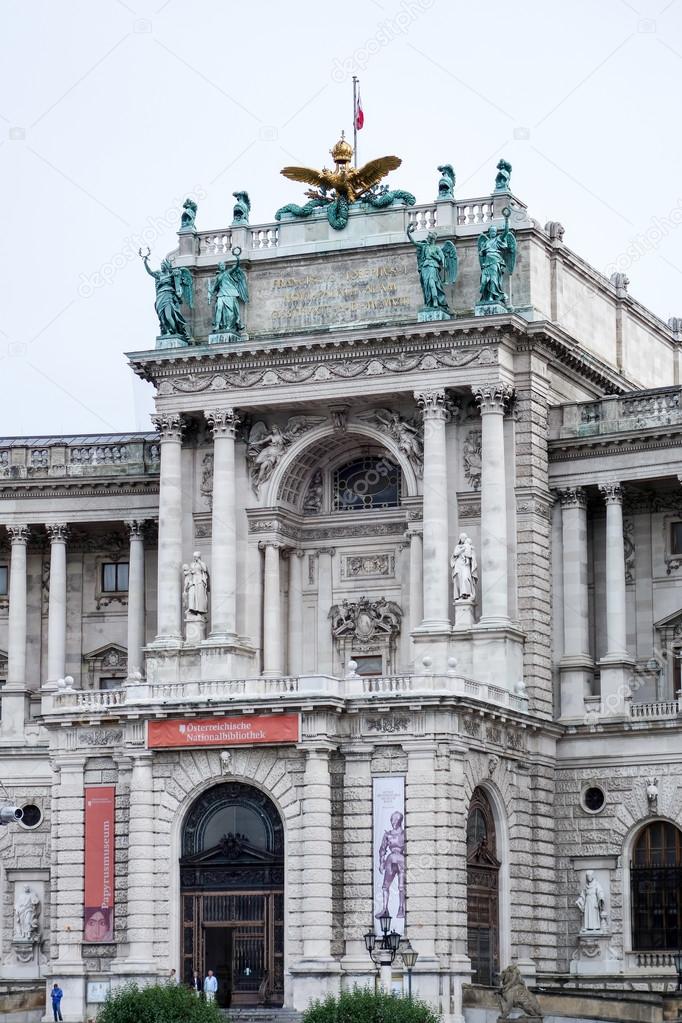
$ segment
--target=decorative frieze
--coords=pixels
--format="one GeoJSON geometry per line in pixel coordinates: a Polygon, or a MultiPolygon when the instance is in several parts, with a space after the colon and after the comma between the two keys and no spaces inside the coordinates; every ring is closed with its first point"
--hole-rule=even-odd
{"type": "Polygon", "coordinates": [[[480,430],[471,430],[466,437],[463,446],[463,455],[464,475],[474,491],[480,491],[481,482],[482,435],[480,430]]]}
{"type": "Polygon", "coordinates": [[[370,554],[361,553],[344,555],[341,561],[340,575],[342,579],[393,577],[395,573],[395,557],[393,553],[370,554]]]}

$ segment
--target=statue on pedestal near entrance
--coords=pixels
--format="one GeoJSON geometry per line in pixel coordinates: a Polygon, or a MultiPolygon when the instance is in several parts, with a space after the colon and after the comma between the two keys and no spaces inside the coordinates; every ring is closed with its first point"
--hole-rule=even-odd
{"type": "Polygon", "coordinates": [[[428,233],[426,240],[417,242],[412,237],[416,225],[412,223],[407,226],[407,236],[417,250],[417,265],[426,309],[440,311],[446,318],[451,316],[444,290],[444,283],[454,284],[457,278],[458,264],[456,249],[452,241],[446,241],[441,248],[437,243],[437,234],[432,231],[428,233]]]}
{"type": "Polygon", "coordinates": [[[517,250],[516,237],[509,228],[510,207],[505,207],[503,213],[505,220],[504,229],[499,234],[496,227],[491,225],[489,229],[478,238],[479,261],[481,270],[479,306],[493,306],[500,307],[494,311],[505,312],[508,299],[503,287],[503,277],[505,273],[511,274],[515,266],[517,250]]]}
{"type": "Polygon", "coordinates": [[[585,877],[585,883],[576,903],[583,915],[582,931],[602,932],[606,918],[606,903],[604,890],[596,879],[592,870],[587,870],[585,877]]]}
{"type": "Polygon", "coordinates": [[[185,267],[174,267],[169,259],[162,260],[159,271],[153,271],[149,265],[150,250],[148,247],[146,255],[139,251],[147,273],[154,278],[156,291],[155,309],[158,317],[161,336],[177,336],[187,341],[189,336],[186,320],[180,311],[183,303],[193,309],[193,284],[191,272],[185,267]]]}
{"type": "Polygon", "coordinates": [[[207,568],[201,557],[200,552],[196,551],[193,555],[193,559],[190,565],[183,565],[184,581],[183,589],[188,615],[197,616],[207,615],[208,609],[209,577],[207,568]]]}
{"type": "Polygon", "coordinates": [[[15,938],[20,941],[38,941],[40,934],[40,920],[41,902],[34,890],[28,884],[23,887],[23,891],[17,898],[15,906],[15,938]]]}
{"type": "Polygon", "coordinates": [[[476,595],[476,588],[478,581],[478,568],[476,556],[472,541],[467,534],[461,533],[451,556],[450,563],[453,588],[453,597],[455,601],[467,599],[475,600],[476,595]]]}
{"type": "Polygon", "coordinates": [[[228,270],[224,262],[220,262],[214,278],[208,283],[208,298],[209,306],[215,298],[215,308],[213,322],[213,333],[239,333],[244,329],[240,314],[239,302],[247,303],[249,299],[248,286],[245,272],[241,268],[240,263],[241,247],[235,246],[232,251],[236,258],[236,265],[228,270]]]}

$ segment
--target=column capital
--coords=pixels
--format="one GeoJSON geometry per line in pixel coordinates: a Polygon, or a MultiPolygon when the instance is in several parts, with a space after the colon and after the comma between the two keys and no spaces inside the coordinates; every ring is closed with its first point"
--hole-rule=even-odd
{"type": "Polygon", "coordinates": [[[328,555],[333,558],[336,554],[336,548],[332,547],[325,547],[317,549],[315,553],[317,556],[322,555],[328,555]]]}
{"type": "Polygon", "coordinates": [[[218,437],[235,437],[237,428],[240,422],[240,417],[237,411],[233,408],[218,408],[204,411],[204,416],[212,432],[214,439],[218,437]]]}
{"type": "Polygon", "coordinates": [[[581,487],[575,487],[571,488],[564,488],[556,490],[562,507],[586,507],[587,501],[587,497],[585,489],[581,487]]]}
{"type": "Polygon", "coordinates": [[[282,541],[276,540],[262,540],[258,542],[258,546],[259,550],[264,551],[268,548],[272,548],[279,551],[283,551],[285,549],[285,545],[282,541]]]}
{"type": "Polygon", "coordinates": [[[481,414],[490,413],[504,413],[514,394],[514,388],[507,384],[500,381],[495,381],[479,385],[472,385],[472,392],[481,414]]]}
{"type": "Polygon", "coordinates": [[[146,525],[146,520],[136,520],[133,519],[129,520],[125,520],[125,524],[129,532],[130,539],[142,538],[145,525],[146,525]]]}
{"type": "Polygon", "coordinates": [[[21,544],[26,545],[30,538],[30,529],[28,525],[7,525],[6,528],[8,534],[12,545],[17,544],[21,544]]]}
{"type": "Polygon", "coordinates": [[[303,558],[305,553],[303,550],[297,548],[291,547],[284,547],[282,551],[282,556],[286,559],[298,558],[299,559],[303,558]]]}
{"type": "Polygon", "coordinates": [[[44,525],[48,534],[51,543],[66,543],[68,535],[68,524],[64,523],[51,523],[44,525]]]}
{"type": "Polygon", "coordinates": [[[609,481],[602,484],[598,484],[598,488],[604,499],[606,504],[622,504],[623,496],[623,491],[620,482],[616,481],[609,481]]]}
{"type": "Polygon", "coordinates": [[[447,415],[446,393],[444,388],[435,388],[421,391],[415,391],[414,396],[418,406],[422,412],[424,420],[445,420],[447,415]]]}
{"type": "Polygon", "coordinates": [[[181,441],[183,431],[185,424],[181,415],[176,413],[162,413],[151,417],[153,423],[161,442],[168,441],[181,441]]]}

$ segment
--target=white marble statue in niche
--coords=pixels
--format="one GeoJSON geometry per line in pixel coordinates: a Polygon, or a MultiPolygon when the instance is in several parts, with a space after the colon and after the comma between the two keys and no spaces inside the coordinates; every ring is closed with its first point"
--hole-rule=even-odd
{"type": "Polygon", "coordinates": [[[15,908],[15,938],[20,941],[26,941],[37,942],[40,937],[40,922],[41,902],[37,894],[27,883],[16,897],[15,908]]]}
{"type": "Polygon", "coordinates": [[[476,556],[472,541],[467,534],[461,533],[450,560],[454,600],[475,599],[478,579],[478,568],[476,556]]]}
{"type": "Polygon", "coordinates": [[[208,607],[209,577],[207,567],[201,557],[200,552],[196,551],[193,555],[192,563],[183,566],[184,580],[184,593],[187,612],[195,616],[206,615],[208,607]]]}
{"type": "Polygon", "coordinates": [[[596,879],[593,871],[587,870],[585,877],[585,883],[576,903],[583,916],[582,932],[602,932],[606,919],[606,902],[604,890],[596,879]]]}

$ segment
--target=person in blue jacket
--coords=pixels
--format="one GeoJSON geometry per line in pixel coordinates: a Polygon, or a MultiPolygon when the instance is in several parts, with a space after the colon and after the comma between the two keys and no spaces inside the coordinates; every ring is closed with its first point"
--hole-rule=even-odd
{"type": "Polygon", "coordinates": [[[55,982],[50,992],[52,1005],[53,1015],[55,1023],[64,1020],[61,1011],[61,1001],[63,996],[63,992],[58,983],[55,982]]]}

